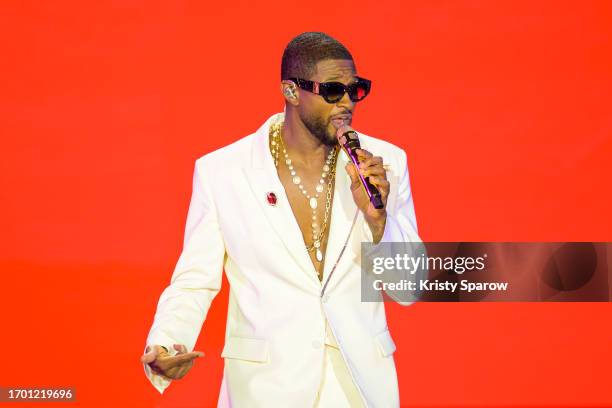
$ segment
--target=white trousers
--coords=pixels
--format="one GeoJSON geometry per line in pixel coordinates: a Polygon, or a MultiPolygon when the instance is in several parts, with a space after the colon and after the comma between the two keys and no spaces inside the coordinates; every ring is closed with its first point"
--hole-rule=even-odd
{"type": "Polygon", "coordinates": [[[322,381],[320,385],[315,404],[315,408],[364,408],[365,406],[358,390],[352,378],[349,370],[339,349],[331,331],[327,325],[327,338],[325,346],[325,354],[322,381]]]}

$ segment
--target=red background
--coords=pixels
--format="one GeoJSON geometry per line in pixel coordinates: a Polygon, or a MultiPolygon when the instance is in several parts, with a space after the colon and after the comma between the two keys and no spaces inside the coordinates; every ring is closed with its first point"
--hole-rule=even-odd
{"type": "MultiPolygon", "coordinates": [[[[255,131],[268,116],[283,109],[278,86],[281,54],[287,42],[301,31],[322,30],[336,37],[352,51],[360,74],[373,80],[373,93],[357,108],[355,128],[398,144],[407,151],[420,234],[424,240],[508,240],[523,241],[612,240],[610,177],[612,149],[612,3],[608,1],[394,1],[276,2],[272,3],[181,1],[37,1],[3,2],[0,11],[0,132],[2,136],[0,168],[0,252],[3,356],[0,385],[73,385],[83,406],[215,406],[222,371],[221,351],[227,306],[227,282],[214,303],[197,345],[206,355],[185,379],[174,383],[162,397],[146,380],[139,360],[161,290],[167,285],[181,249],[195,159],[255,131]]],[[[403,406],[611,405],[612,330],[610,304],[482,304],[419,304],[406,308],[388,304],[389,325],[399,349],[396,354],[403,406]]]]}

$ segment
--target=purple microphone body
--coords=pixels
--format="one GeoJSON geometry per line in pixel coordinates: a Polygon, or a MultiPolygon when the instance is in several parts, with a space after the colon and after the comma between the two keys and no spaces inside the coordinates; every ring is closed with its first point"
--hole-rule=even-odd
{"type": "MultiPolygon", "coordinates": [[[[338,128],[337,137],[340,145],[354,164],[358,170],[359,168],[359,162],[356,150],[361,148],[357,133],[347,125],[344,125],[338,128]]],[[[365,191],[368,196],[371,203],[376,209],[380,209],[384,208],[384,205],[381,194],[377,188],[369,182],[369,177],[365,177],[358,171],[358,176],[365,191]]]]}

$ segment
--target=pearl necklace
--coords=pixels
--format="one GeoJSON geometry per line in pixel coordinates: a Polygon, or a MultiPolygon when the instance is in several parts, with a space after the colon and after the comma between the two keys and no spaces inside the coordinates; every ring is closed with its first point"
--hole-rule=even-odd
{"type": "Polygon", "coordinates": [[[292,177],[292,181],[298,188],[306,198],[312,211],[312,234],[313,244],[305,246],[308,252],[315,251],[316,260],[322,263],[323,257],[323,253],[321,249],[321,241],[328,223],[329,214],[331,206],[331,196],[335,174],[335,167],[338,151],[337,147],[332,148],[329,153],[322,170],[321,178],[315,188],[316,194],[312,197],[301,182],[301,178],[298,176],[286,151],[281,134],[282,121],[271,126],[271,132],[273,136],[271,142],[272,150],[275,160],[275,165],[278,169],[278,162],[279,148],[282,149],[286,164],[292,177]],[[327,184],[326,205],[323,225],[320,229],[317,219],[318,198],[320,193],[324,190],[326,177],[328,177],[327,184]]]}

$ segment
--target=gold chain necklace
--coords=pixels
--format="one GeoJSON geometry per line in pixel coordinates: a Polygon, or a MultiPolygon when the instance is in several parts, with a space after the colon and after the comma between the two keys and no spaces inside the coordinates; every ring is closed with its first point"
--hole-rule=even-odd
{"type": "Polygon", "coordinates": [[[286,164],[292,177],[292,181],[306,197],[313,212],[311,225],[313,243],[305,246],[308,252],[314,251],[317,261],[322,262],[323,258],[323,253],[321,249],[321,243],[323,236],[328,224],[329,215],[331,207],[331,198],[334,179],[335,181],[335,170],[338,151],[337,147],[332,148],[324,165],[321,177],[315,188],[316,194],[312,197],[301,183],[301,178],[296,174],[291,161],[285,149],[283,139],[281,133],[282,121],[270,125],[270,141],[272,154],[276,168],[278,169],[279,157],[280,150],[282,149],[286,164]],[[316,209],[318,206],[318,201],[319,193],[323,192],[326,176],[327,178],[327,188],[325,209],[323,225],[320,230],[317,221],[316,209]]]}

